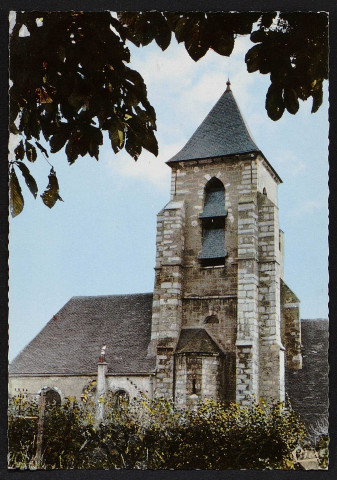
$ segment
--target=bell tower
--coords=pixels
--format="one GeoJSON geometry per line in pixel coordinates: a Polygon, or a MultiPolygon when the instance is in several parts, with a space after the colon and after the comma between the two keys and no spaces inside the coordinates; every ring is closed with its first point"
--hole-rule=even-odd
{"type": "Polygon", "coordinates": [[[300,334],[298,303],[287,306],[286,315],[287,321],[283,321],[281,301],[281,285],[283,273],[281,240],[278,222],[277,189],[281,179],[251,138],[234,97],[228,80],[225,92],[180,152],[166,163],[172,168],[171,201],[158,213],[156,267],[151,338],[151,349],[156,358],[155,395],[174,399],[177,404],[189,406],[205,398],[244,404],[253,397],[269,400],[283,400],[285,392],[285,354],[288,345],[295,362],[287,361],[289,368],[300,368],[300,341],[294,341],[300,334]]]}

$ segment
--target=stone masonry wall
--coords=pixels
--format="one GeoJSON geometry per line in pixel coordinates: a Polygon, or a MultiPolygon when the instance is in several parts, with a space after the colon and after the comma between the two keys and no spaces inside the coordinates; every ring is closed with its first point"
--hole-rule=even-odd
{"type": "Polygon", "coordinates": [[[156,379],[154,391],[154,397],[163,397],[171,400],[174,396],[174,357],[173,348],[167,348],[159,346],[157,348],[156,379]]]}
{"type": "Polygon", "coordinates": [[[265,161],[260,155],[257,162],[258,171],[257,182],[257,192],[263,193],[264,187],[266,190],[267,196],[276,206],[278,203],[278,198],[277,183],[274,177],[268,169],[267,169],[265,161]]]}
{"type": "Polygon", "coordinates": [[[173,363],[173,353],[179,337],[182,319],[182,259],[184,244],[185,206],[184,201],[176,202],[170,201],[158,215],[157,226],[157,238],[156,271],[153,301],[151,339],[150,351],[157,354],[157,379],[153,394],[172,399],[174,386],[173,363]]]}
{"type": "MultiPolygon", "coordinates": [[[[10,376],[8,390],[10,395],[17,395],[21,393],[30,397],[35,397],[42,388],[49,388],[54,389],[60,394],[62,401],[69,396],[74,396],[79,400],[83,391],[91,382],[97,378],[95,375],[91,376],[84,375],[74,376],[58,376],[10,376]]],[[[121,389],[126,391],[131,398],[138,396],[142,392],[152,397],[152,380],[150,375],[132,375],[128,376],[110,375],[108,372],[106,379],[107,389],[113,392],[121,389]]]]}
{"type": "Polygon", "coordinates": [[[259,247],[259,275],[260,279],[259,290],[260,341],[260,366],[261,370],[260,381],[260,396],[266,400],[284,400],[285,396],[285,370],[284,360],[285,350],[281,342],[280,319],[280,259],[279,236],[278,210],[276,205],[265,195],[258,193],[259,216],[258,221],[259,231],[258,235],[259,247]]]}
{"type": "Polygon", "coordinates": [[[220,365],[221,359],[218,354],[211,356],[204,356],[202,359],[202,399],[223,400],[223,393],[221,390],[221,377],[220,379],[221,370],[220,365]]]}
{"type": "Polygon", "coordinates": [[[258,396],[259,390],[259,334],[258,311],[258,274],[257,251],[257,216],[256,193],[242,195],[239,202],[238,227],[238,309],[237,352],[237,368],[236,372],[237,382],[237,402],[243,404],[248,403],[253,395],[258,396]]]}
{"type": "Polygon", "coordinates": [[[282,342],[286,349],[286,368],[290,369],[297,370],[302,368],[301,339],[301,325],[299,304],[299,300],[287,285],[281,280],[281,334],[282,342]]]}
{"type": "Polygon", "coordinates": [[[184,202],[171,202],[158,214],[157,227],[157,239],[156,272],[154,291],[151,339],[154,346],[163,341],[166,346],[170,343],[171,347],[175,345],[180,333],[182,313],[182,259],[184,244],[184,219],[185,215],[184,202]]]}
{"type": "Polygon", "coordinates": [[[208,297],[196,298],[190,297],[183,299],[183,316],[182,323],[184,327],[204,328],[209,332],[211,336],[221,347],[223,351],[231,351],[235,352],[236,333],[237,321],[237,301],[236,297],[222,298],[212,298],[208,297]],[[208,316],[214,316],[218,319],[219,323],[205,323],[208,316]]]}
{"type": "Polygon", "coordinates": [[[242,182],[242,168],[251,169],[252,160],[250,156],[241,156],[240,158],[234,157],[182,162],[173,168],[172,176],[176,178],[175,185],[175,200],[184,200],[186,204],[185,248],[183,257],[184,263],[183,289],[184,297],[199,296],[218,296],[222,297],[237,296],[237,205],[240,192],[247,187],[242,182]],[[227,214],[225,225],[225,246],[227,257],[224,266],[216,266],[204,267],[200,265],[199,258],[202,248],[202,226],[199,216],[204,207],[205,187],[209,180],[214,177],[218,178],[225,186],[225,207],[227,214]]]}
{"type": "Polygon", "coordinates": [[[186,355],[176,355],[175,358],[175,396],[174,398],[175,402],[178,406],[182,406],[186,405],[186,400],[187,394],[192,392],[188,392],[187,387],[187,374],[186,355]]]}

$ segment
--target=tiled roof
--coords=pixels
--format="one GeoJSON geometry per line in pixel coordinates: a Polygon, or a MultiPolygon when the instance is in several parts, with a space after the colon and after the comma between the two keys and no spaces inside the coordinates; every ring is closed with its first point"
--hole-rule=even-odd
{"type": "Polygon", "coordinates": [[[231,90],[227,89],[184,147],[173,157],[167,163],[169,164],[173,162],[222,156],[254,152],[261,152],[252,139],[235,99],[231,90]]]}
{"type": "Polygon", "coordinates": [[[286,389],[293,407],[302,417],[307,422],[313,424],[323,416],[327,416],[328,412],[328,373],[329,369],[328,364],[328,321],[325,319],[307,320],[301,320],[302,334],[302,341],[303,369],[296,371],[286,371],[286,389]]]}
{"type": "Polygon", "coordinates": [[[115,373],[135,373],[150,372],[155,369],[155,359],[147,357],[147,350],[150,340],[152,308],[152,294],[134,294],[128,295],[74,297],[53,317],[45,327],[14,360],[10,366],[9,374],[87,374],[96,372],[101,348],[106,343],[106,361],[108,365],[108,372],[115,373]]]}
{"type": "Polygon", "coordinates": [[[176,353],[219,353],[220,351],[216,344],[206,331],[205,329],[199,328],[190,328],[186,329],[182,329],[180,335],[178,343],[176,350],[176,353]]]}

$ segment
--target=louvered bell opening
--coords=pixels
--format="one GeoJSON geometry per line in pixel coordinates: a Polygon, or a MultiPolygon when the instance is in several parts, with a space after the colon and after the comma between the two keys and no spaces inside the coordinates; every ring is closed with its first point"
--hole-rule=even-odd
{"type": "Polygon", "coordinates": [[[222,264],[226,256],[225,245],[225,233],[223,228],[212,228],[210,229],[204,229],[203,236],[202,248],[202,252],[200,256],[200,260],[203,264],[208,265],[215,265],[222,264]]]}
{"type": "Polygon", "coordinates": [[[216,189],[208,191],[206,193],[204,208],[203,212],[199,215],[201,219],[205,219],[213,217],[219,217],[223,218],[226,217],[227,213],[225,209],[225,192],[223,188],[219,189],[216,189]]]}

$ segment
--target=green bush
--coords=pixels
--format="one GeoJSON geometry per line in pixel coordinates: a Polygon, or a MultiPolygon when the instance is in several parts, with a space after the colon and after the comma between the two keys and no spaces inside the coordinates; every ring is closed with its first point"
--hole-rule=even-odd
{"type": "Polygon", "coordinates": [[[159,428],[155,424],[150,427],[147,432],[152,440],[148,468],[199,469],[239,469],[294,468],[292,452],[304,437],[304,430],[293,411],[284,408],[282,404],[277,403],[269,407],[263,403],[253,404],[248,407],[240,407],[234,403],[229,406],[220,403],[205,401],[196,411],[188,412],[186,420],[182,423],[179,415],[176,422],[165,428],[159,428]]]}
{"type": "MultiPolygon", "coordinates": [[[[100,426],[95,423],[95,405],[91,402],[79,402],[70,397],[60,406],[55,405],[46,409],[44,427],[42,467],[47,469],[58,468],[114,469],[118,468],[135,469],[296,469],[292,453],[304,440],[306,431],[293,411],[279,402],[269,406],[263,403],[240,407],[235,404],[227,405],[217,402],[205,401],[194,410],[178,409],[172,402],[162,399],[151,401],[144,396],[128,404],[122,401],[119,405],[105,398],[105,416],[100,426]]],[[[9,432],[10,468],[29,468],[32,464],[36,446],[36,423],[17,417],[18,406],[9,410],[9,432]]]]}
{"type": "Polygon", "coordinates": [[[8,466],[11,468],[27,468],[34,456],[36,451],[37,419],[38,415],[38,405],[34,402],[26,400],[23,395],[20,395],[10,400],[8,411],[8,466]]]}
{"type": "Polygon", "coordinates": [[[44,426],[43,449],[43,460],[47,468],[58,468],[62,469],[81,468],[86,468],[87,457],[90,457],[93,447],[97,442],[97,432],[93,424],[93,418],[88,410],[76,401],[74,397],[69,397],[61,406],[55,405],[51,407],[47,407],[46,412],[44,426]]]}

